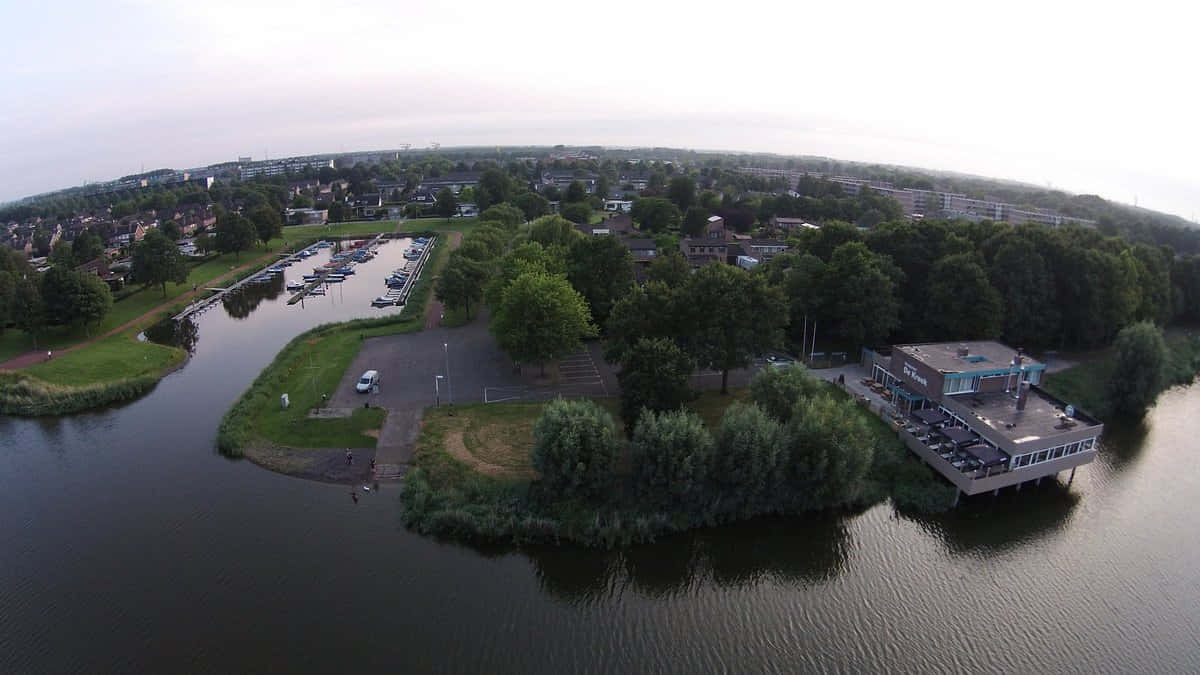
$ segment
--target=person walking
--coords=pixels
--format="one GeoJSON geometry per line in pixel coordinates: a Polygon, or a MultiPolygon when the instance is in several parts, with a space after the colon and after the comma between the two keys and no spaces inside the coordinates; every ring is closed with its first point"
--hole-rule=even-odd
{"type": "Polygon", "coordinates": [[[352,452],[348,449],[347,448],[346,455],[346,464],[350,466],[353,462],[353,456],[352,452]]]}

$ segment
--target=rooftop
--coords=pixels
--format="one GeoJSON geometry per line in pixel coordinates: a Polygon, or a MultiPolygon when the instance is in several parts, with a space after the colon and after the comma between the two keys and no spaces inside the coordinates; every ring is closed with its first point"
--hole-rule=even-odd
{"type": "MultiPolygon", "coordinates": [[[[893,349],[942,373],[985,371],[1009,368],[1018,353],[1015,349],[994,341],[969,341],[959,342],[898,345],[893,349]]],[[[1021,365],[1025,367],[1044,365],[1030,357],[1022,355],[1021,365]]]]}
{"type": "Polygon", "coordinates": [[[965,408],[974,418],[965,420],[972,426],[982,425],[988,427],[1019,448],[1020,444],[1088,427],[1098,426],[1099,422],[1076,410],[1073,417],[1067,419],[1065,409],[1068,405],[1036,387],[1029,387],[1025,409],[1020,411],[1016,410],[1016,397],[1011,393],[1000,392],[983,394],[960,394],[946,397],[965,408]]]}

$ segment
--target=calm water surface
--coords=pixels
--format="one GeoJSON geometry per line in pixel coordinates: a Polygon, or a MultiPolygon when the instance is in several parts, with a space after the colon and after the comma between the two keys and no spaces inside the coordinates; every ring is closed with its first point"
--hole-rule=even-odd
{"type": "MultiPolygon", "coordinates": [[[[1142,428],[1108,434],[1101,460],[1081,470],[1070,488],[1054,483],[974,500],[945,517],[911,518],[882,505],[862,513],[719,528],[618,554],[556,549],[521,551],[476,549],[424,539],[402,529],[395,485],[350,499],[348,488],[283,477],[214,453],[215,428],[227,407],[289,338],[315,323],[380,314],[366,305],[399,262],[403,244],[396,243],[330,295],[288,308],[285,293],[264,287],[197,317],[192,361],[139,402],[99,413],[47,420],[0,419],[0,672],[215,671],[281,670],[331,672],[360,666],[423,671],[561,672],[582,670],[659,672],[829,670],[1195,672],[1200,669],[1200,481],[1193,458],[1200,432],[1200,386],[1167,392],[1142,428]]],[[[288,279],[324,260],[289,267],[288,279]]]]}

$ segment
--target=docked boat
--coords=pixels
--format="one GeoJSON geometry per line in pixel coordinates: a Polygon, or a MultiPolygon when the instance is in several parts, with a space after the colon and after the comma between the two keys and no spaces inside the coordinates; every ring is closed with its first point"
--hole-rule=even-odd
{"type": "Polygon", "coordinates": [[[318,286],[308,290],[307,295],[325,295],[325,289],[318,286]]]}
{"type": "Polygon", "coordinates": [[[324,281],[327,283],[339,283],[343,282],[346,278],[342,275],[334,274],[329,274],[324,277],[324,281]]]}
{"type": "Polygon", "coordinates": [[[316,244],[315,245],[316,248],[329,248],[331,247],[331,243],[326,241],[321,241],[316,244]]]}
{"type": "Polygon", "coordinates": [[[381,296],[376,298],[371,302],[372,306],[380,307],[387,306],[392,306],[396,304],[394,299],[386,296],[381,296]]]}
{"type": "Polygon", "coordinates": [[[310,274],[308,275],[303,275],[302,279],[307,282],[318,281],[322,276],[318,274],[310,274]]]}
{"type": "Polygon", "coordinates": [[[278,275],[283,273],[283,267],[272,267],[268,268],[267,272],[273,275],[278,275]]]}
{"type": "Polygon", "coordinates": [[[286,283],[286,290],[291,291],[302,290],[305,285],[302,281],[292,280],[286,283]]]}
{"type": "Polygon", "coordinates": [[[333,273],[338,274],[345,276],[353,275],[354,271],[352,267],[346,266],[335,269],[333,273]]]}

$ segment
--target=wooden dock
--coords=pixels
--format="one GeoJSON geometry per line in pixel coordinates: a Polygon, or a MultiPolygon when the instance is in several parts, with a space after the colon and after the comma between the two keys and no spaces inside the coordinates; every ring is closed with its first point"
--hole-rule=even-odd
{"type": "Polygon", "coordinates": [[[171,319],[178,321],[188,317],[207,308],[219,300],[227,293],[238,289],[260,275],[265,273],[269,269],[287,261],[297,262],[304,259],[300,257],[300,251],[307,250],[325,241],[321,240],[287,255],[281,255],[280,259],[255,272],[247,275],[239,281],[224,288],[207,288],[206,290],[217,291],[213,295],[190,304],[182,311],[171,319]]]}

